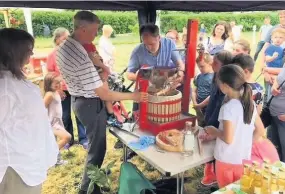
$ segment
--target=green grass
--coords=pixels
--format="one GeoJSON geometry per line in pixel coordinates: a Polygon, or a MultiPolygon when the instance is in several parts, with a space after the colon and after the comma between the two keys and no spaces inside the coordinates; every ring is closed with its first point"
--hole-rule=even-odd
{"type": "MultiPolygon", "coordinates": [[[[135,44],[139,42],[139,36],[130,34],[125,34],[121,35],[116,35],[116,37],[111,39],[114,45],[127,44],[135,44]]],[[[54,46],[53,39],[54,38],[36,38],[35,47],[37,49],[52,48],[54,46]]],[[[96,44],[98,43],[99,39],[100,38],[95,38],[97,39],[93,42],[96,44]]]]}
{"type": "MultiPolygon", "coordinates": [[[[59,167],[50,168],[47,181],[44,183],[42,193],[45,194],[77,194],[78,188],[79,188],[82,174],[83,166],[86,154],[85,150],[79,146],[74,146],[68,151],[63,151],[63,158],[69,161],[67,165],[59,167]]],[[[139,42],[139,39],[137,35],[122,35],[112,39],[112,40],[116,47],[116,57],[115,70],[120,73],[126,66],[127,68],[129,58],[132,51],[139,42]]],[[[116,161],[115,167],[112,170],[111,178],[112,184],[112,191],[109,193],[116,193],[118,186],[118,180],[121,161],[120,160],[122,154],[122,150],[114,150],[113,147],[116,141],[115,137],[108,133],[107,138],[108,145],[107,146],[107,152],[104,163],[105,164],[115,159],[116,161]]],[[[202,167],[190,170],[185,174],[193,181],[187,181],[185,185],[188,193],[197,193],[196,189],[199,184],[200,178],[202,175],[202,167]]],[[[160,175],[158,171],[154,170],[145,162],[136,156],[132,160],[133,163],[137,165],[140,170],[151,180],[156,180],[160,178],[160,175]]],[[[41,38],[36,40],[35,53],[47,53],[51,51],[53,46],[52,39],[45,39],[41,38]]],[[[252,42],[252,33],[243,33],[242,37],[252,42]]],[[[127,101],[125,104],[128,110],[131,110],[131,102],[127,101]]],[[[258,68],[256,70],[253,75],[255,78],[259,75],[258,68]]],[[[254,54],[256,45],[252,45],[252,55],[254,54]]],[[[201,193],[207,194],[210,191],[205,191],[201,193]]],[[[261,84],[262,82],[263,78],[259,78],[261,84]]],[[[257,62],[257,67],[260,65],[257,62]]]]}

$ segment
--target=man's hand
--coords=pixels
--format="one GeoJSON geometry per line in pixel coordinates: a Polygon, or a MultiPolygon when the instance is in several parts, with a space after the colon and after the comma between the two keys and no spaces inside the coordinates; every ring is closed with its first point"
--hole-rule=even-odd
{"type": "Polygon", "coordinates": [[[281,115],[278,116],[279,120],[283,121],[284,123],[285,121],[285,114],[281,115]]]}
{"type": "Polygon", "coordinates": [[[140,92],[137,91],[133,93],[134,95],[134,99],[133,100],[137,102],[147,102],[148,100],[148,93],[140,92]]]}
{"type": "Polygon", "coordinates": [[[177,81],[181,83],[183,81],[184,77],[184,72],[182,71],[178,71],[177,74],[177,81]]]}
{"type": "Polygon", "coordinates": [[[66,95],[64,91],[63,90],[59,90],[58,92],[60,96],[62,101],[66,98],[66,95]]]}

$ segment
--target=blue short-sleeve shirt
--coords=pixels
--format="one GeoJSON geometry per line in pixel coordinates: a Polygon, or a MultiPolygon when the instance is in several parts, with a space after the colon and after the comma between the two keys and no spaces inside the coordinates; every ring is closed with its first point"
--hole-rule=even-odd
{"type": "Polygon", "coordinates": [[[210,95],[212,86],[213,85],[212,81],[213,82],[214,73],[207,73],[203,74],[199,74],[194,81],[194,83],[197,88],[197,103],[201,103],[203,101],[210,95]]]}
{"type": "Polygon", "coordinates": [[[174,51],[176,48],[175,44],[171,39],[165,38],[161,38],[160,43],[160,48],[159,52],[157,56],[152,55],[147,49],[143,43],[142,43],[135,48],[132,53],[130,59],[128,66],[128,72],[136,73],[140,68],[143,65],[147,65],[151,67],[157,67],[174,68],[178,66],[176,65],[178,60],[181,60],[181,56],[180,56],[178,51],[174,51]]]}
{"type": "Polygon", "coordinates": [[[283,56],[284,56],[283,52],[283,48],[280,46],[276,46],[271,44],[266,50],[265,52],[265,56],[274,56],[272,55],[276,52],[278,53],[278,57],[274,60],[270,62],[267,62],[267,67],[272,67],[279,68],[283,67],[283,56]]]}

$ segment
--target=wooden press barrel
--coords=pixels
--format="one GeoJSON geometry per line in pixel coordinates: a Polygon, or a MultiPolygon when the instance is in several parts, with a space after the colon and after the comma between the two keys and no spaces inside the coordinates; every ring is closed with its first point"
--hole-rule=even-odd
{"type": "Polygon", "coordinates": [[[149,94],[148,99],[148,111],[147,116],[148,114],[148,120],[159,123],[164,123],[177,120],[180,119],[181,111],[181,102],[182,96],[181,92],[177,90],[174,90],[166,96],[156,96],[149,94]]]}

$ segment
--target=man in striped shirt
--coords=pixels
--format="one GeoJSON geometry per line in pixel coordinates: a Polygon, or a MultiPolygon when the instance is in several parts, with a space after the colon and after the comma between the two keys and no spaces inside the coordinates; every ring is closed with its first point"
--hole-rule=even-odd
{"type": "MultiPolygon", "coordinates": [[[[97,34],[100,21],[96,15],[88,11],[78,11],[74,17],[74,32],[59,48],[57,54],[57,62],[60,71],[67,85],[69,91],[72,97],[72,106],[75,113],[85,127],[89,143],[88,148],[88,154],[84,173],[81,186],[80,194],[86,194],[89,186],[90,180],[87,175],[86,164],[92,164],[101,168],[103,162],[106,150],[106,112],[103,100],[104,101],[115,101],[128,100],[141,101],[147,99],[147,95],[138,92],[130,93],[122,93],[110,91],[106,83],[103,83],[99,76],[97,71],[86,51],[82,45],[91,43],[95,38],[97,34]]],[[[100,194],[100,189],[95,184],[94,194],[100,194]]]]}

